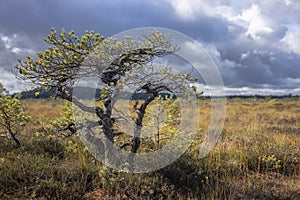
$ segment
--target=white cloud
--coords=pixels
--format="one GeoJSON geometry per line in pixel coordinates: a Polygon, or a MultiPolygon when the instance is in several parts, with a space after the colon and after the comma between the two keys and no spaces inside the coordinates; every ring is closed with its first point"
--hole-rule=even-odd
{"type": "Polygon", "coordinates": [[[298,30],[292,30],[288,31],[282,40],[280,41],[282,45],[284,50],[288,52],[292,52],[296,53],[300,55],[300,28],[299,26],[298,30]]]}
{"type": "Polygon", "coordinates": [[[10,38],[6,36],[1,34],[0,37],[0,39],[4,42],[5,48],[9,49],[11,46],[11,39],[10,38]]]}
{"type": "Polygon", "coordinates": [[[262,36],[270,34],[274,31],[273,30],[269,24],[268,19],[264,16],[262,15],[260,7],[258,5],[254,4],[249,9],[243,10],[241,15],[239,15],[236,17],[231,19],[232,21],[236,20],[240,20],[244,22],[246,22],[247,26],[246,28],[247,30],[245,34],[248,36],[252,36],[251,37],[256,40],[258,39],[261,39],[262,36]]]}
{"type": "Polygon", "coordinates": [[[285,4],[288,6],[292,4],[292,0],[284,0],[285,4]]]}
{"type": "Polygon", "coordinates": [[[19,54],[22,50],[20,48],[14,47],[14,49],[13,47],[11,51],[14,53],[19,54]]]}
{"type": "MultiPolygon", "coordinates": [[[[228,21],[228,28],[232,28],[232,25],[244,28],[245,31],[244,34],[258,41],[264,39],[265,36],[271,35],[275,31],[276,23],[274,18],[275,17],[263,14],[262,9],[269,9],[275,7],[268,3],[263,4],[258,1],[253,1],[252,0],[253,4],[246,3],[244,2],[238,3],[230,1],[214,1],[192,0],[166,0],[171,4],[175,11],[178,16],[183,19],[189,21],[197,20],[198,17],[204,16],[217,17],[228,21]]],[[[285,4],[290,5],[290,0],[285,0],[285,4]]],[[[274,2],[278,5],[275,6],[280,6],[280,2],[274,2]]]]}
{"type": "Polygon", "coordinates": [[[240,60],[242,60],[246,59],[249,55],[249,51],[245,53],[240,54],[242,55],[241,56],[240,60]]]}
{"type": "Polygon", "coordinates": [[[233,88],[229,88],[227,87],[223,90],[225,90],[227,95],[280,95],[285,95],[289,94],[298,95],[300,94],[300,89],[280,89],[268,87],[264,88],[255,88],[247,87],[233,88]]]}
{"type": "Polygon", "coordinates": [[[10,36],[6,35],[2,33],[0,33],[0,40],[2,40],[4,44],[4,47],[9,51],[15,54],[19,54],[19,55],[23,53],[28,54],[34,54],[35,52],[35,51],[29,48],[22,47],[18,46],[24,41],[22,40],[27,40],[21,36],[17,35],[18,34],[13,34],[10,36]]]}
{"type": "Polygon", "coordinates": [[[193,0],[167,0],[172,6],[174,9],[177,15],[183,19],[188,20],[196,20],[198,15],[199,16],[203,15],[210,16],[214,16],[212,17],[220,16],[223,18],[227,19],[235,16],[234,10],[233,7],[219,3],[223,1],[213,1],[193,0]]]}
{"type": "Polygon", "coordinates": [[[29,40],[25,37],[19,34],[11,34],[7,35],[2,33],[0,33],[0,41],[2,44],[0,51],[0,81],[9,92],[12,93],[17,92],[25,88],[29,85],[23,82],[23,83],[15,78],[14,73],[13,75],[12,71],[16,63],[18,58],[22,58],[28,55],[34,55],[36,51],[30,48],[33,46],[29,40]]]}
{"type": "Polygon", "coordinates": [[[17,80],[13,73],[10,73],[12,72],[0,68],[0,81],[3,85],[9,92],[11,94],[18,92],[22,92],[21,91],[29,88],[30,86],[30,84],[17,80]]]}
{"type": "MultiPolygon", "coordinates": [[[[249,36],[257,42],[264,44],[268,42],[272,42],[272,38],[281,37],[276,33],[284,30],[284,28],[291,19],[298,18],[299,14],[296,8],[300,8],[300,4],[296,3],[291,0],[257,1],[259,0],[243,1],[238,2],[230,0],[223,1],[219,0],[212,1],[196,0],[164,0],[171,5],[179,18],[188,21],[198,21],[202,16],[217,18],[224,21],[224,24],[227,20],[227,26],[228,30],[243,30],[244,36],[249,36]],[[243,29],[235,29],[238,27],[243,29]],[[291,12],[288,15],[287,12],[291,12]]],[[[233,34],[237,32],[233,32],[233,34]]]]}
{"type": "MultiPolygon", "coordinates": [[[[244,95],[248,96],[255,95],[263,95],[261,96],[270,95],[278,95],[278,96],[290,94],[296,95],[300,95],[300,88],[288,89],[272,88],[272,86],[267,86],[266,84],[266,87],[257,88],[249,87],[224,87],[225,94],[226,96],[235,95],[244,95]]],[[[219,96],[220,92],[218,88],[201,84],[195,84],[197,87],[199,91],[204,91],[203,95],[206,96],[219,96]]]]}
{"type": "Polygon", "coordinates": [[[195,18],[197,14],[201,9],[206,9],[204,8],[208,6],[207,5],[204,1],[200,0],[167,0],[170,2],[178,16],[186,20],[190,20],[195,18]]]}

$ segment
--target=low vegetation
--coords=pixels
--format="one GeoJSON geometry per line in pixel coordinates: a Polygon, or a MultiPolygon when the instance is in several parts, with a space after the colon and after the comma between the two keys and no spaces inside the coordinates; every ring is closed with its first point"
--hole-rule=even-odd
{"type": "MultiPolygon", "coordinates": [[[[21,101],[25,114],[30,115],[32,119],[19,135],[21,147],[15,149],[15,144],[7,140],[0,140],[0,197],[4,199],[300,199],[300,103],[299,98],[274,99],[241,99],[235,98],[227,101],[227,117],[223,131],[216,146],[210,154],[204,158],[198,158],[198,147],[210,121],[210,100],[200,100],[200,127],[196,138],[189,151],[174,163],[164,168],[154,172],[143,174],[134,174],[121,172],[105,166],[91,155],[76,136],[58,137],[53,132],[49,131],[49,126],[63,117],[60,113],[60,108],[65,109],[65,103],[61,100],[27,100],[21,101]]],[[[151,124],[160,125],[158,119],[151,124]]]]}

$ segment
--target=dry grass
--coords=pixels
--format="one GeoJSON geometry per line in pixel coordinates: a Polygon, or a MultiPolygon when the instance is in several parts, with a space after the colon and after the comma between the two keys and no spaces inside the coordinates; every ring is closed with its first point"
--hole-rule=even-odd
{"type": "Polygon", "coordinates": [[[9,199],[13,198],[28,199],[46,199],[50,198],[63,199],[214,199],[300,199],[300,100],[295,98],[283,99],[232,99],[227,101],[227,115],[223,131],[216,146],[207,157],[198,159],[198,148],[207,130],[210,118],[210,100],[200,100],[200,119],[191,118],[191,120],[199,120],[200,126],[197,137],[189,151],[173,164],[156,172],[145,174],[129,174],[110,169],[95,160],[81,145],[79,140],[75,138],[69,138],[64,141],[38,138],[33,137],[35,131],[40,128],[50,120],[59,116],[58,108],[62,106],[62,102],[39,100],[27,100],[22,103],[26,110],[35,120],[26,128],[24,137],[22,137],[23,147],[17,150],[11,145],[5,141],[1,141],[0,156],[0,195],[9,199]]]}
{"type": "MultiPolygon", "coordinates": [[[[300,100],[295,98],[293,99],[273,99],[269,100],[255,99],[235,99],[227,101],[227,116],[222,135],[216,147],[209,157],[210,162],[216,162],[217,166],[222,174],[220,177],[223,183],[230,185],[231,191],[233,197],[268,198],[296,199],[300,197],[300,176],[300,111],[300,100]],[[231,170],[235,173],[242,173],[239,175],[230,174],[231,170]]],[[[200,122],[204,132],[209,122],[209,102],[204,102],[201,109],[202,118],[200,122]]]]}
{"type": "Polygon", "coordinates": [[[60,115],[59,108],[63,103],[61,100],[56,100],[52,99],[46,100],[48,99],[31,99],[27,100],[21,101],[25,112],[30,115],[34,118],[40,117],[40,116],[45,118],[52,119],[53,119],[59,116],[60,115]]]}

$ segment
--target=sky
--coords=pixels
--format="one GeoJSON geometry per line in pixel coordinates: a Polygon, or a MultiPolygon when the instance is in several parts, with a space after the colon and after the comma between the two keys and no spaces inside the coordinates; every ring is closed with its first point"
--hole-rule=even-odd
{"type": "Polygon", "coordinates": [[[300,1],[294,0],[200,0],[89,0],[83,1],[71,0],[0,0],[0,81],[10,92],[19,92],[29,85],[15,78],[12,71],[19,57],[23,59],[27,56],[34,56],[39,51],[45,50],[47,46],[42,39],[49,33],[51,28],[73,30],[79,35],[83,34],[86,30],[93,30],[107,37],[111,36],[126,30],[142,27],[160,27],[172,29],[181,32],[198,41],[207,51],[209,55],[216,64],[222,76],[227,94],[260,94],[265,95],[300,94],[300,1]]]}

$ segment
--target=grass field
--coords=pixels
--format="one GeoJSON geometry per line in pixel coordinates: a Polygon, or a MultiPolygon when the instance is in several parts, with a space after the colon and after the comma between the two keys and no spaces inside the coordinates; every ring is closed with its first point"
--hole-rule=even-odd
{"type": "Polygon", "coordinates": [[[76,136],[63,139],[50,137],[43,133],[43,128],[52,120],[60,116],[59,109],[64,103],[60,101],[48,100],[26,100],[22,102],[25,112],[31,115],[33,119],[19,136],[22,146],[16,150],[12,141],[0,140],[0,199],[7,199],[300,199],[300,99],[295,97],[283,99],[228,99],[227,104],[227,115],[223,131],[216,146],[210,154],[204,158],[198,158],[198,151],[201,140],[207,129],[210,118],[210,100],[200,100],[200,126],[196,138],[189,151],[174,163],[164,168],[154,172],[143,174],[135,174],[125,173],[108,168],[92,157],[76,136]]]}

